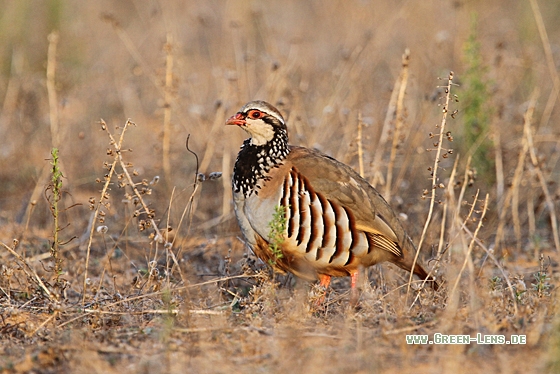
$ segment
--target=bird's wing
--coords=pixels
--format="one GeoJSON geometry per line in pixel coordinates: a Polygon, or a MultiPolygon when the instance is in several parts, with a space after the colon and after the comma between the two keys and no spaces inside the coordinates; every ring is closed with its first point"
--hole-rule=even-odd
{"type": "Polygon", "coordinates": [[[355,228],[372,235],[376,244],[381,248],[402,257],[402,248],[410,247],[415,248],[395,214],[383,197],[351,168],[341,163],[336,160],[317,151],[301,147],[292,146],[289,159],[300,175],[307,179],[315,192],[322,195],[331,202],[338,204],[351,212],[355,220],[355,228]]]}

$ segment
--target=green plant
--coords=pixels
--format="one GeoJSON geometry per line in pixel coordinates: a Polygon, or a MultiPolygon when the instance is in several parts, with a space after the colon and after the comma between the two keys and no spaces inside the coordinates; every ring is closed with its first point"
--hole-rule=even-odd
{"type": "Polygon", "coordinates": [[[533,274],[535,281],[536,282],[531,284],[538,297],[541,298],[545,296],[550,296],[549,290],[551,286],[549,282],[550,278],[548,275],[547,268],[544,264],[544,257],[541,253],[540,262],[540,269],[537,273],[533,274]]]}
{"type": "Polygon", "coordinates": [[[47,15],[48,25],[50,30],[56,30],[60,29],[61,21],[64,16],[63,12],[64,5],[62,0],[50,0],[47,4],[47,15]]]}
{"type": "Polygon", "coordinates": [[[478,23],[477,16],[473,14],[471,22],[469,38],[464,45],[463,54],[466,66],[466,70],[463,75],[462,92],[461,96],[463,104],[463,133],[465,150],[472,154],[472,164],[481,180],[490,186],[495,181],[493,150],[493,144],[489,136],[492,111],[489,103],[490,95],[489,81],[486,77],[487,68],[484,64],[481,51],[481,46],[478,38],[477,27],[478,23]]]}
{"type": "Polygon", "coordinates": [[[515,298],[517,302],[523,304],[523,295],[525,294],[526,290],[515,289],[515,298]]]}
{"type": "Polygon", "coordinates": [[[490,287],[491,291],[496,291],[502,289],[502,280],[500,277],[496,276],[495,276],[491,278],[489,284],[490,282],[490,287]]]}
{"type": "Polygon", "coordinates": [[[550,285],[548,282],[550,279],[547,274],[548,273],[539,271],[534,276],[536,283],[532,283],[532,285],[534,289],[537,293],[539,298],[550,295],[549,294],[550,285]]]}
{"type": "Polygon", "coordinates": [[[557,314],[553,323],[552,329],[548,343],[548,353],[547,372],[552,373],[556,373],[560,372],[560,318],[557,314]]]}
{"type": "Polygon", "coordinates": [[[283,257],[281,247],[285,239],[284,235],[286,231],[287,220],[286,217],[286,210],[289,207],[279,206],[281,205],[275,207],[275,211],[272,219],[267,226],[270,228],[269,235],[269,249],[271,250],[273,258],[269,259],[269,265],[275,265],[277,260],[283,257]]]}

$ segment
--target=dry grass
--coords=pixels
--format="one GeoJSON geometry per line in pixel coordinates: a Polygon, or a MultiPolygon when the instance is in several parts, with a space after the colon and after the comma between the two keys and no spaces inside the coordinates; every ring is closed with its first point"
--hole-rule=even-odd
{"type": "Polygon", "coordinates": [[[22,0],[1,2],[0,135],[5,139],[0,158],[0,370],[4,372],[304,372],[559,372],[560,321],[558,317],[559,249],[557,218],[560,192],[558,83],[559,5],[551,1],[440,2],[331,2],[119,1],[83,2],[22,0]],[[421,258],[444,284],[439,292],[430,291],[389,265],[368,269],[357,309],[349,308],[348,279],[336,279],[321,307],[314,302],[324,291],[315,286],[273,273],[247,253],[231,209],[230,181],[233,158],[245,135],[222,124],[246,101],[259,98],[275,104],[286,114],[292,143],[317,148],[353,166],[388,196],[416,243],[422,242],[421,258]],[[478,14],[478,41],[486,70],[480,74],[489,87],[490,129],[479,140],[490,139],[496,162],[496,177],[483,181],[471,159],[476,150],[462,147],[462,107],[464,51],[473,12],[478,14]],[[527,335],[527,345],[406,345],[406,334],[480,334],[527,335]],[[59,148],[62,187],[59,199],[53,197],[51,147],[59,148]],[[445,88],[450,70],[456,74],[450,91],[445,88]]]}

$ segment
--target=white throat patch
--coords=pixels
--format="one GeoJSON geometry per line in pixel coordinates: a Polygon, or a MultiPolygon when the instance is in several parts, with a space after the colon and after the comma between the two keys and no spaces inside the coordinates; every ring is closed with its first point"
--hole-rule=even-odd
{"type": "Polygon", "coordinates": [[[274,136],[274,130],[272,126],[259,120],[255,121],[247,120],[248,125],[245,129],[251,136],[251,144],[256,146],[260,146],[265,144],[272,140],[274,136]]]}

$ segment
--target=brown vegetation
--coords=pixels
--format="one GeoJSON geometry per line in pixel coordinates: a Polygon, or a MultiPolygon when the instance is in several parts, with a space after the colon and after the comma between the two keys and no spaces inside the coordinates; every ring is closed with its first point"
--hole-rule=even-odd
{"type": "Polygon", "coordinates": [[[0,30],[0,134],[3,140],[0,164],[0,371],[7,372],[312,372],[558,372],[560,368],[560,323],[557,291],[560,242],[558,236],[560,119],[559,90],[560,3],[552,1],[275,1],[43,1],[1,1],[0,30]],[[356,309],[349,306],[348,279],[335,279],[323,305],[316,306],[322,291],[314,285],[275,274],[246,251],[232,211],[230,181],[234,158],[245,134],[222,124],[250,99],[264,99],[276,105],[286,115],[292,143],[316,148],[354,167],[384,193],[421,249],[420,256],[444,286],[435,292],[391,265],[369,268],[356,309]],[[439,334],[526,335],[526,344],[407,345],[405,336],[439,334]]]}

